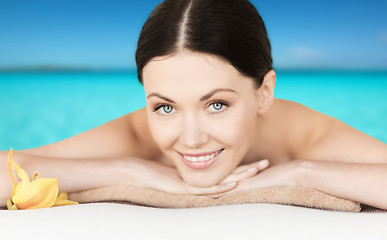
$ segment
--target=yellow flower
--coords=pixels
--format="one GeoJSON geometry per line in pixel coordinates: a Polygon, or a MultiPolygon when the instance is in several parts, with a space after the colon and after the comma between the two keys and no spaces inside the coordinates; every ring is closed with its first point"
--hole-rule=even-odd
{"type": "Polygon", "coordinates": [[[7,200],[7,207],[9,210],[26,209],[49,208],[47,207],[78,204],[77,202],[69,201],[66,193],[60,193],[58,196],[58,184],[56,178],[41,178],[38,173],[34,173],[33,177],[33,181],[30,182],[30,180],[26,172],[12,160],[13,149],[11,148],[9,152],[8,159],[8,171],[13,183],[12,198],[7,200]],[[13,175],[13,169],[17,170],[17,175],[21,181],[17,183],[13,175]]]}

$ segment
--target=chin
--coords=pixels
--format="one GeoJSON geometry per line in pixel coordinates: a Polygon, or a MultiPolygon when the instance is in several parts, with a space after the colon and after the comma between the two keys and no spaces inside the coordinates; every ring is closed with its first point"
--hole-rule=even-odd
{"type": "Polygon", "coordinates": [[[200,187],[202,188],[211,187],[218,184],[223,178],[219,175],[215,175],[212,173],[207,173],[197,174],[193,174],[196,176],[192,176],[192,174],[188,174],[181,174],[182,177],[184,181],[185,182],[189,185],[195,187],[200,187]],[[211,175],[212,177],[208,176],[211,175]]]}
{"type": "Polygon", "coordinates": [[[201,182],[195,181],[184,181],[191,186],[196,187],[204,188],[209,187],[211,187],[217,184],[217,182],[214,182],[214,183],[199,181],[201,182]]]}

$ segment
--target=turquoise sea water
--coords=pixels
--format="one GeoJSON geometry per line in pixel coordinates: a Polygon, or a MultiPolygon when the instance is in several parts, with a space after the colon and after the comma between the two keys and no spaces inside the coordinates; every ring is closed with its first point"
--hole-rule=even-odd
{"type": "MultiPolygon", "coordinates": [[[[0,150],[8,150],[11,146],[16,150],[31,148],[62,140],[90,129],[145,106],[145,100],[143,90],[135,72],[70,72],[38,73],[0,73],[0,150]]],[[[361,71],[277,71],[277,79],[275,97],[296,101],[314,109],[337,118],[358,129],[382,141],[387,143],[387,71],[361,71]]]]}

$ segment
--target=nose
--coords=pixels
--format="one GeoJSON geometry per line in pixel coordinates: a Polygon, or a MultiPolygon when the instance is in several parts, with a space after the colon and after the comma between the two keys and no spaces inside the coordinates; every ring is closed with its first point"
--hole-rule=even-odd
{"type": "Polygon", "coordinates": [[[193,115],[188,115],[190,116],[185,116],[183,122],[182,131],[180,137],[181,142],[188,148],[198,148],[208,142],[209,138],[208,134],[204,131],[203,126],[199,118],[193,115]]]}

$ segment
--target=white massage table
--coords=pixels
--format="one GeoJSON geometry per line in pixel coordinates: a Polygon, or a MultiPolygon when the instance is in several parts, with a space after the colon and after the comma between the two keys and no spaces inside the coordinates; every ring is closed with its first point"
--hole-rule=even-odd
{"type": "Polygon", "coordinates": [[[382,213],[362,212],[358,213],[321,210],[301,207],[272,204],[254,204],[226,205],[211,207],[175,209],[158,208],[112,203],[91,203],[78,205],[32,210],[24,210],[14,211],[0,210],[0,240],[29,239],[37,239],[41,240],[50,239],[128,239],[133,240],[150,239],[154,240],[163,239],[179,239],[183,240],[192,239],[198,240],[207,239],[274,239],[278,240],[287,239],[325,239],[363,239],[387,239],[387,212],[382,213]]]}

